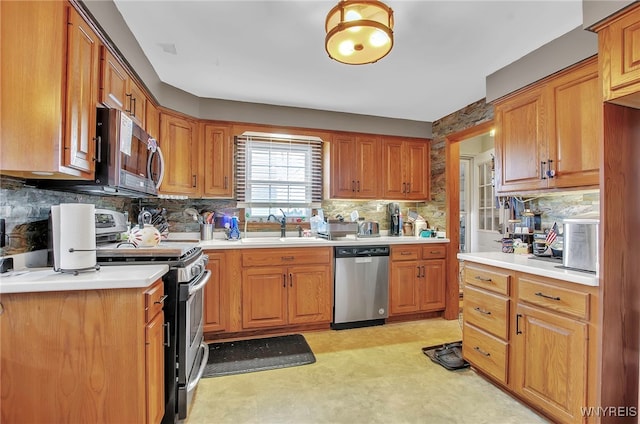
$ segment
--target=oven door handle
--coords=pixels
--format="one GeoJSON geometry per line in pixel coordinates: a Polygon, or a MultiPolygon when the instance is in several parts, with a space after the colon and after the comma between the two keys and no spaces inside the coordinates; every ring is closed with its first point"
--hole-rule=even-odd
{"type": "Polygon", "coordinates": [[[199,282],[195,285],[189,287],[189,296],[193,295],[192,294],[197,292],[203,288],[208,282],[211,276],[211,271],[207,270],[203,275],[200,282],[199,282]]]}
{"type": "Polygon", "coordinates": [[[209,354],[209,348],[208,344],[203,341],[200,345],[200,348],[203,349],[203,355],[199,370],[196,376],[193,380],[188,382],[187,388],[187,392],[190,392],[195,389],[201,378],[205,370],[206,366],[208,362],[209,354]]]}

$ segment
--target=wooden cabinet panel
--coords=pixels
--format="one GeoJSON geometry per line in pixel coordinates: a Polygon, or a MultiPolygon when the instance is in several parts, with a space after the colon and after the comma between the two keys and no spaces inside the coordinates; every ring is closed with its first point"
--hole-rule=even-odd
{"type": "Polygon", "coordinates": [[[69,14],[68,18],[66,100],[64,164],[84,172],[86,178],[92,178],[95,167],[95,144],[96,110],[99,87],[99,48],[100,44],[96,34],[84,21],[75,9],[68,7],[69,14]]]}
{"type": "Polygon", "coordinates": [[[587,359],[588,324],[537,309],[518,304],[516,311],[520,333],[516,333],[514,341],[518,363],[514,377],[516,392],[548,414],[563,423],[580,423],[584,421],[579,409],[586,405],[587,359]]]}
{"type": "Polygon", "coordinates": [[[392,245],[390,251],[390,261],[414,260],[422,259],[421,253],[422,247],[418,245],[392,245]]]}
{"type": "Polygon", "coordinates": [[[147,401],[146,406],[146,423],[151,424],[156,424],[161,422],[165,412],[164,363],[164,315],[161,310],[146,326],[146,344],[145,348],[146,354],[145,384],[147,401]]]}
{"type": "Polygon", "coordinates": [[[428,200],[430,193],[430,140],[405,140],[393,137],[385,137],[383,141],[383,181],[382,194],[384,199],[428,200]]]}
{"type": "Polygon", "coordinates": [[[227,292],[228,288],[223,268],[224,258],[224,253],[208,253],[209,261],[207,265],[207,270],[211,272],[211,277],[204,290],[204,324],[203,331],[208,332],[223,331],[227,330],[228,304],[227,292]]]}
{"type": "Polygon", "coordinates": [[[446,257],[446,245],[428,245],[422,247],[421,257],[425,259],[429,259],[444,258],[446,257]]]}
{"type": "Polygon", "coordinates": [[[243,269],[242,292],[242,307],[243,325],[245,329],[269,327],[283,326],[287,324],[287,270],[279,267],[255,267],[243,269]]]}
{"type": "Polygon", "coordinates": [[[165,194],[196,195],[198,191],[198,172],[199,150],[197,132],[195,123],[179,116],[161,112],[161,137],[159,143],[165,159],[165,172],[163,181],[160,187],[160,192],[165,194]]]}
{"type": "Polygon", "coordinates": [[[553,105],[553,113],[549,115],[550,138],[549,146],[547,167],[556,174],[548,180],[549,187],[597,186],[599,181],[600,153],[599,143],[602,120],[601,92],[598,77],[597,61],[595,57],[584,66],[570,73],[553,80],[549,83],[551,99],[548,104],[553,105]]]}
{"type": "Polygon", "coordinates": [[[533,89],[502,103],[497,104],[495,109],[496,127],[495,143],[496,157],[496,186],[498,191],[507,191],[545,188],[547,184],[541,173],[546,167],[541,163],[547,160],[547,135],[545,129],[546,114],[543,94],[541,89],[533,89]]]}
{"type": "Polygon", "coordinates": [[[489,334],[470,324],[465,323],[463,327],[463,354],[464,358],[495,379],[504,384],[508,384],[508,343],[505,342],[489,334]]]}
{"type": "Polygon", "coordinates": [[[640,4],[626,10],[601,24],[595,29],[598,33],[600,70],[602,76],[604,100],[640,110],[640,4]]]}
{"type": "Polygon", "coordinates": [[[405,168],[404,175],[405,173],[406,189],[405,198],[408,200],[426,200],[429,198],[430,184],[430,147],[428,141],[422,142],[406,142],[404,158],[405,168]]]}
{"type": "Polygon", "coordinates": [[[487,267],[475,264],[467,263],[464,268],[464,278],[465,284],[473,285],[498,293],[505,295],[509,295],[509,286],[511,275],[506,270],[502,270],[497,268],[487,267]]]}
{"type": "Polygon", "coordinates": [[[128,104],[125,110],[129,115],[133,121],[137,123],[141,128],[145,128],[146,110],[146,96],[143,90],[131,79],[129,79],[128,87],[128,91],[126,95],[128,104]]]}
{"type": "Polygon", "coordinates": [[[331,268],[327,265],[312,265],[308,266],[296,266],[288,268],[289,287],[288,290],[288,320],[289,324],[298,324],[318,322],[329,322],[331,319],[331,301],[332,297],[331,292],[331,268]]]}
{"type": "Polygon", "coordinates": [[[164,296],[164,286],[160,284],[156,284],[146,291],[144,295],[145,313],[145,318],[146,322],[152,321],[152,318],[162,311],[164,304],[165,297],[164,296]]]}
{"type": "Polygon", "coordinates": [[[582,319],[589,320],[589,314],[590,294],[584,292],[571,290],[550,284],[545,284],[538,281],[529,279],[522,276],[518,278],[518,300],[558,312],[561,312],[582,319]]]}
{"type": "Polygon", "coordinates": [[[441,310],[445,308],[445,294],[446,280],[445,276],[446,270],[446,263],[444,259],[434,259],[432,260],[426,260],[422,262],[422,275],[423,283],[421,287],[420,301],[421,311],[437,310],[441,310]]]}
{"type": "Polygon", "coordinates": [[[320,264],[329,263],[331,259],[331,248],[320,248],[306,247],[297,249],[285,248],[261,249],[248,249],[242,253],[242,264],[244,267],[257,266],[282,265],[305,264],[320,264]]]}
{"type": "Polygon", "coordinates": [[[375,199],[380,197],[379,183],[380,145],[379,137],[375,136],[353,135],[338,134],[333,137],[331,144],[331,182],[330,193],[332,198],[360,198],[375,199]]]}
{"type": "Polygon", "coordinates": [[[203,183],[202,192],[202,197],[232,198],[234,194],[233,179],[234,172],[233,167],[233,145],[230,134],[231,130],[230,127],[207,124],[204,127],[204,134],[202,143],[203,163],[200,174],[203,183]]]}
{"type": "Polygon", "coordinates": [[[392,262],[390,274],[390,291],[389,295],[390,309],[390,314],[402,314],[420,311],[420,295],[418,281],[418,277],[420,274],[420,268],[417,261],[404,261],[402,262],[392,262]]]}
{"type": "Polygon", "coordinates": [[[406,189],[406,181],[404,181],[403,166],[404,155],[403,154],[403,145],[402,141],[385,139],[383,147],[383,198],[388,199],[403,199],[406,189]]]}
{"type": "Polygon", "coordinates": [[[151,101],[147,100],[145,110],[146,114],[145,121],[145,130],[153,137],[157,140],[160,138],[160,113],[158,109],[151,101]]]}
{"type": "Polygon", "coordinates": [[[101,51],[102,68],[101,87],[101,101],[105,106],[125,111],[128,103],[127,91],[129,76],[124,68],[110,51],[103,45],[101,51]]]}
{"type": "Polygon", "coordinates": [[[509,330],[509,305],[510,301],[508,298],[482,290],[477,289],[472,286],[466,286],[464,289],[464,308],[465,312],[464,317],[465,322],[482,329],[504,340],[508,340],[509,330]]]}

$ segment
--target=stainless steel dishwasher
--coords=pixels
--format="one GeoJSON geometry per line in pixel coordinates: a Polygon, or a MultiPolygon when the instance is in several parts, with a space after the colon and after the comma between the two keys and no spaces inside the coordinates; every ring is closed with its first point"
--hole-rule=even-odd
{"type": "Polygon", "coordinates": [[[389,246],[347,246],[335,248],[333,320],[332,329],[342,329],[384,324],[385,320],[388,316],[388,305],[389,291],[388,287],[389,257],[389,246]]]}

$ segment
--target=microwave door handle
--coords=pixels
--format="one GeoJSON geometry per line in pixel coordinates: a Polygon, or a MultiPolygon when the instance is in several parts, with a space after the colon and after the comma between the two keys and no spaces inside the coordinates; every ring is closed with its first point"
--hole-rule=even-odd
{"type": "Polygon", "coordinates": [[[154,183],[156,188],[159,188],[161,184],[164,177],[164,158],[161,150],[159,146],[158,146],[155,153],[150,155],[148,160],[147,169],[147,174],[154,183]],[[151,177],[152,175],[152,167],[153,157],[157,154],[158,159],[159,163],[159,175],[156,183],[151,177]]]}

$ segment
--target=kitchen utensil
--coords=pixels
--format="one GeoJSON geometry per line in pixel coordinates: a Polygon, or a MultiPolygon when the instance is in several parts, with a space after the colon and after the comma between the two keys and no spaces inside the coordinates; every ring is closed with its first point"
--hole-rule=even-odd
{"type": "Polygon", "coordinates": [[[152,216],[150,212],[143,210],[138,217],[138,225],[132,228],[129,234],[129,240],[135,247],[155,247],[160,243],[162,236],[159,230],[151,224],[152,216]]]}
{"type": "Polygon", "coordinates": [[[198,221],[200,223],[204,223],[204,222],[201,215],[193,208],[186,208],[184,211],[185,214],[192,217],[194,221],[198,221]]]}

